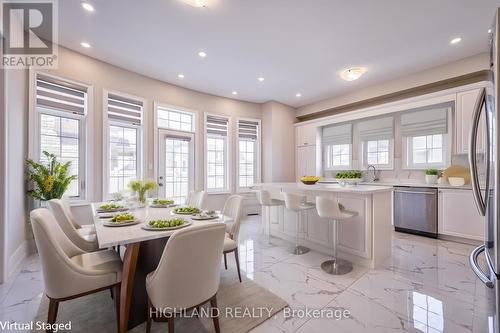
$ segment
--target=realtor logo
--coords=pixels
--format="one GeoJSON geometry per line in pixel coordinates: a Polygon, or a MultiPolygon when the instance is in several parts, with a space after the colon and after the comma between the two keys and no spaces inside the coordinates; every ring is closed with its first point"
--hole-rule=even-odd
{"type": "Polygon", "coordinates": [[[41,1],[33,0],[1,0],[2,36],[1,42],[2,58],[1,67],[18,69],[27,68],[37,68],[54,69],[57,65],[57,0],[45,0],[41,1]]]}

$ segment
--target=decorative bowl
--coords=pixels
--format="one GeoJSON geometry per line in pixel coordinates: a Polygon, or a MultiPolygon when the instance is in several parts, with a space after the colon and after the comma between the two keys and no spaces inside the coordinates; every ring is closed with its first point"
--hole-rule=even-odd
{"type": "Polygon", "coordinates": [[[320,180],[310,181],[301,180],[302,183],[308,185],[313,185],[319,181],[320,180]]]}
{"type": "Polygon", "coordinates": [[[451,186],[461,186],[465,185],[465,179],[461,177],[448,177],[448,181],[451,186]]]}
{"type": "Polygon", "coordinates": [[[335,179],[341,186],[352,185],[356,185],[364,180],[361,178],[337,178],[335,179]]]}

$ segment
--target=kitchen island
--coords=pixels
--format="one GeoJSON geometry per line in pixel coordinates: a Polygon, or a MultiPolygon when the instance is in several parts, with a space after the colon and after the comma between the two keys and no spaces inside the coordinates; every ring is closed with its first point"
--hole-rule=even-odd
{"type": "MultiPolygon", "coordinates": [[[[282,192],[294,193],[306,196],[308,202],[315,203],[315,196],[329,196],[337,199],[347,210],[356,211],[358,215],[339,224],[339,257],[360,265],[375,268],[379,267],[391,254],[392,214],[392,186],[375,186],[371,185],[341,186],[337,184],[321,184],[307,185],[300,183],[264,183],[255,185],[253,189],[263,189],[269,191],[274,199],[283,200],[282,192]]],[[[301,245],[326,254],[332,254],[333,235],[332,224],[327,220],[319,217],[315,208],[303,213],[302,222],[299,227],[301,245]]],[[[268,210],[263,208],[262,213],[266,233],[271,222],[271,235],[293,242],[295,242],[297,213],[278,206],[268,210]]]]}

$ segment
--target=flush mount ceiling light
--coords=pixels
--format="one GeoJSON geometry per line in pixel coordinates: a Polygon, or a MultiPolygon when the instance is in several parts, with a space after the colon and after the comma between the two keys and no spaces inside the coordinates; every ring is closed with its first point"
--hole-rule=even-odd
{"type": "Polygon", "coordinates": [[[462,38],[460,37],[456,37],[450,40],[450,44],[457,44],[461,42],[462,40],[462,38]]]}
{"type": "Polygon", "coordinates": [[[354,67],[343,70],[340,74],[340,77],[344,80],[349,81],[353,81],[359,79],[367,70],[366,68],[362,67],[354,67]]]}
{"type": "Polygon", "coordinates": [[[492,33],[492,29],[489,29],[488,32],[490,35],[492,33]]]}
{"type": "Polygon", "coordinates": [[[90,48],[91,47],[89,43],[85,42],[82,42],[80,43],[82,47],[86,48],[90,48]]]}
{"type": "Polygon", "coordinates": [[[236,95],[239,93],[236,91],[234,91],[233,90],[232,95],[236,95]]]}
{"type": "Polygon", "coordinates": [[[183,0],[181,1],[189,5],[194,7],[203,8],[207,6],[207,0],[183,0]]]}
{"type": "Polygon", "coordinates": [[[178,78],[183,79],[184,77],[184,75],[182,74],[178,74],[178,78]]]}
{"type": "Polygon", "coordinates": [[[90,12],[94,12],[95,9],[94,8],[90,3],[86,2],[81,2],[81,5],[85,10],[90,12]]]}
{"type": "Polygon", "coordinates": [[[301,93],[297,93],[295,96],[298,98],[300,98],[302,96],[301,93]]]}
{"type": "Polygon", "coordinates": [[[207,53],[203,51],[201,51],[197,54],[202,58],[205,58],[207,55],[207,53]]]}
{"type": "Polygon", "coordinates": [[[263,82],[264,81],[264,77],[259,77],[258,80],[259,82],[263,82]]]}

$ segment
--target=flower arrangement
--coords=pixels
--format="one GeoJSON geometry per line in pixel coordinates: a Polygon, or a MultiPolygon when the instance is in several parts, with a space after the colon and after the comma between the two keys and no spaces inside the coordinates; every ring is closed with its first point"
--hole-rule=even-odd
{"type": "Polygon", "coordinates": [[[147,191],[156,189],[157,185],[155,181],[151,180],[131,180],[128,185],[131,190],[132,191],[137,193],[138,195],[138,201],[145,205],[146,201],[146,195],[147,191]]]}
{"type": "Polygon", "coordinates": [[[26,160],[28,179],[32,183],[33,189],[29,190],[28,194],[35,199],[46,201],[52,199],[61,199],[72,181],[77,179],[76,175],[67,176],[71,162],[62,163],[58,161],[55,155],[47,152],[48,151],[42,151],[48,161],[45,163],[38,163],[30,159],[26,160]]]}

